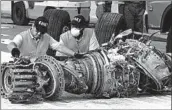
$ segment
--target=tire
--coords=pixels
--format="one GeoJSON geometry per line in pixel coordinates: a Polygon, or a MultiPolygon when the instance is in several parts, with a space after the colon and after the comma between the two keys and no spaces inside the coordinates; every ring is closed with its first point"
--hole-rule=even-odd
{"type": "Polygon", "coordinates": [[[119,34],[119,32],[125,30],[126,28],[125,22],[123,17],[122,14],[112,13],[104,13],[100,18],[97,23],[95,27],[95,31],[97,39],[100,44],[100,45],[104,43],[109,41],[113,33],[115,33],[115,35],[119,34]]]}
{"type": "Polygon", "coordinates": [[[50,18],[50,17],[53,13],[55,9],[48,9],[46,10],[45,10],[43,15],[48,21],[50,18]]]}
{"type": "MultiPolygon", "coordinates": [[[[43,16],[47,18],[49,22],[48,30],[48,34],[54,38],[55,40],[59,41],[60,35],[64,32],[68,31],[70,28],[70,17],[67,11],[54,9],[47,9],[49,10],[45,11],[43,16]],[[66,28],[66,30],[62,30],[64,29],[66,28]]],[[[47,52],[47,54],[51,56],[55,56],[55,51],[54,51],[50,49],[47,52]]]]}
{"type": "Polygon", "coordinates": [[[46,11],[52,9],[57,9],[54,7],[48,7],[50,6],[46,7],[44,10],[44,14],[45,12],[46,11]]]}
{"type": "Polygon", "coordinates": [[[70,28],[70,24],[69,26],[70,21],[70,17],[67,11],[54,9],[49,9],[46,11],[45,12],[43,16],[47,18],[49,22],[48,32],[55,40],[59,41],[59,38],[62,33],[63,33],[62,31],[64,26],[66,26],[70,28]]]}
{"type": "Polygon", "coordinates": [[[14,24],[21,25],[27,25],[28,24],[30,20],[26,17],[26,11],[24,3],[21,1],[20,2],[14,3],[13,8],[12,6],[12,11],[13,15],[12,13],[12,19],[14,23],[14,24]]]}

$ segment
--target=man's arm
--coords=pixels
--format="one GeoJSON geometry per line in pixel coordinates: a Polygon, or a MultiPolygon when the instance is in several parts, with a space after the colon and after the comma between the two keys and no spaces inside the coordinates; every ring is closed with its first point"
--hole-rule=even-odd
{"type": "Polygon", "coordinates": [[[100,47],[95,34],[94,29],[93,32],[92,36],[90,40],[89,46],[89,50],[94,50],[100,47]]]}
{"type": "Polygon", "coordinates": [[[75,52],[66,47],[63,43],[64,42],[58,42],[54,39],[51,37],[50,38],[50,47],[54,50],[56,50],[69,56],[74,56],[75,52]]]}
{"type": "Polygon", "coordinates": [[[16,35],[12,41],[7,45],[8,50],[10,51],[12,56],[15,57],[19,57],[20,55],[20,50],[18,49],[22,43],[22,36],[20,35],[16,35]]]}
{"type": "Polygon", "coordinates": [[[22,36],[20,35],[16,35],[12,41],[7,45],[8,50],[11,52],[13,48],[19,48],[22,43],[22,36]]]}
{"type": "MultiPolygon", "coordinates": [[[[56,51],[56,56],[68,56],[58,51],[56,51]]],[[[62,39],[62,36],[60,36],[59,43],[63,45],[65,45],[62,39]]]]}

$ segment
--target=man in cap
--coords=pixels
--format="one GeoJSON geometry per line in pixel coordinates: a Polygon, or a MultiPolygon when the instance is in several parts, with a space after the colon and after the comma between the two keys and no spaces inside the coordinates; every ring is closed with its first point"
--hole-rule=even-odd
{"type": "Polygon", "coordinates": [[[32,61],[34,61],[35,58],[41,55],[46,55],[47,50],[49,47],[53,49],[61,52],[65,54],[70,56],[74,56],[76,57],[80,56],[80,55],[69,49],[62,44],[53,39],[48,33],[47,35],[48,20],[44,17],[42,16],[37,18],[31,28],[15,36],[13,40],[7,46],[13,57],[17,57],[21,56],[29,58],[32,61]]]}
{"type": "MultiPolygon", "coordinates": [[[[59,42],[63,44],[68,48],[72,50],[76,53],[81,53],[79,54],[85,53],[91,50],[95,50],[95,49],[99,48],[99,44],[96,37],[94,30],[89,28],[86,28],[87,24],[84,17],[82,15],[78,15],[76,16],[75,16],[73,20],[71,22],[71,30],[68,31],[64,33],[60,36],[60,40],[59,42]]],[[[57,52],[56,51],[56,56],[65,56],[64,54],[57,52]]]]}
{"type": "MultiPolygon", "coordinates": [[[[82,57],[82,53],[84,55],[86,53],[91,50],[95,50],[95,49],[99,48],[99,44],[95,35],[94,29],[86,28],[87,24],[84,17],[82,15],[78,15],[74,17],[74,18],[71,22],[71,30],[68,31],[64,33],[60,36],[60,40],[59,42],[63,44],[68,48],[77,53],[80,55],[80,59],[82,57]]],[[[82,73],[75,73],[78,78],[79,78],[78,81],[74,81],[79,83],[76,84],[78,88],[77,94],[84,93],[87,91],[88,87],[85,82],[84,80],[84,76],[82,73]]],[[[57,59],[62,60],[66,59],[69,56],[64,55],[63,53],[57,52],[56,51],[56,55],[57,59]]],[[[65,77],[66,84],[70,84],[72,81],[69,79],[75,79],[71,77],[73,76],[72,75],[68,75],[68,77],[65,77]]],[[[65,90],[67,91],[71,91],[77,89],[75,88],[70,88],[70,90],[65,90]]]]}

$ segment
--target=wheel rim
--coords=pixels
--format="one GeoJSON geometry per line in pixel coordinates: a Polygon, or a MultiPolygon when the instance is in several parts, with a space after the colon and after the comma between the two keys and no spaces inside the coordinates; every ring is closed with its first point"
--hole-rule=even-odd
{"type": "Polygon", "coordinates": [[[13,89],[12,91],[13,87],[13,86],[12,82],[14,81],[13,75],[12,75],[10,70],[8,67],[4,72],[2,79],[3,83],[2,84],[3,89],[5,93],[5,94],[9,95],[8,94],[12,93],[13,89]]]}
{"type": "Polygon", "coordinates": [[[47,66],[51,72],[49,73],[50,77],[51,80],[49,80],[49,82],[51,83],[47,84],[52,86],[50,87],[52,91],[46,93],[49,93],[47,94],[46,94],[45,98],[50,98],[55,97],[52,95],[55,95],[56,99],[57,98],[61,96],[63,91],[64,91],[65,84],[64,79],[64,72],[61,66],[58,61],[54,58],[50,56],[45,55],[43,56],[38,57],[35,61],[35,63],[41,63],[47,66]],[[52,69],[51,67],[54,65],[54,66],[52,69]],[[53,81],[55,82],[50,82],[52,80],[53,81]],[[55,72],[57,73],[54,73],[55,72]]]}
{"type": "Polygon", "coordinates": [[[50,78],[49,82],[48,80],[48,85],[44,85],[44,88],[46,95],[47,98],[51,96],[55,91],[56,84],[55,79],[51,73],[52,72],[50,68],[49,68],[47,64],[39,62],[37,62],[34,67],[40,68],[38,69],[40,70],[48,72],[47,73],[46,77],[50,78]]]}

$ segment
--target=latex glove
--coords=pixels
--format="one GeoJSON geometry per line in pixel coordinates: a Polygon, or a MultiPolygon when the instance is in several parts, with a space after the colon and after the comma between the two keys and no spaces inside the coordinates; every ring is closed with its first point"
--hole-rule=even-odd
{"type": "Polygon", "coordinates": [[[74,57],[79,59],[83,57],[85,55],[81,53],[76,53],[75,52],[74,57]]]}

